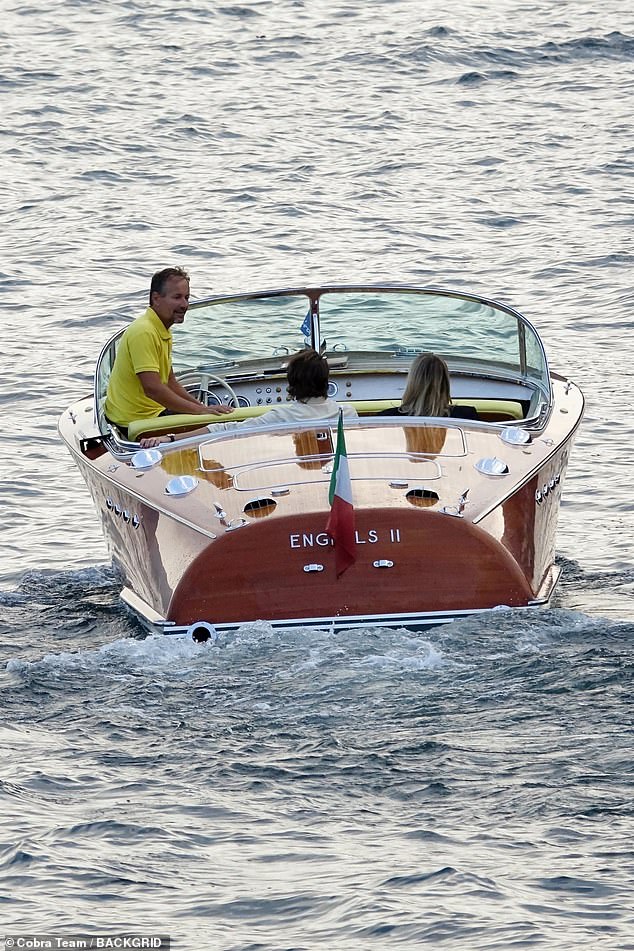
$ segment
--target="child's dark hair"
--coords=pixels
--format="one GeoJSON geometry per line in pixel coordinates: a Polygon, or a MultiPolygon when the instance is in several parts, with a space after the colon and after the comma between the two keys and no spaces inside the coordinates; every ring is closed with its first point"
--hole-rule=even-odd
{"type": "Polygon", "coordinates": [[[327,397],[328,391],[329,368],[327,361],[314,350],[310,348],[306,348],[290,357],[287,368],[288,391],[291,398],[300,401],[304,401],[311,398],[327,397]]]}

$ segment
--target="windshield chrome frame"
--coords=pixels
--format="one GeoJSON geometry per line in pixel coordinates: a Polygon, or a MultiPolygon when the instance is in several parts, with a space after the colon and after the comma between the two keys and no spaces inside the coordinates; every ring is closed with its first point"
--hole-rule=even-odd
{"type": "Polygon", "coordinates": [[[495,299],[448,288],[395,283],[385,284],[331,284],[319,286],[289,287],[234,294],[213,295],[190,302],[190,309],[217,304],[288,296],[307,297],[310,303],[311,323],[310,345],[319,352],[322,341],[321,333],[320,300],[324,295],[351,293],[411,293],[412,295],[435,296],[473,302],[507,314],[518,321],[518,340],[520,373],[522,378],[536,385],[539,381],[527,375],[526,340],[527,328],[537,341],[545,370],[546,389],[544,395],[549,405],[552,403],[552,389],[549,364],[543,343],[536,329],[530,321],[514,308],[495,299]]]}
{"type": "MultiPolygon", "coordinates": [[[[363,294],[388,294],[393,293],[443,297],[476,303],[507,314],[518,322],[519,378],[541,392],[547,413],[540,413],[542,419],[550,413],[553,401],[553,392],[549,364],[543,343],[533,324],[516,309],[495,299],[447,288],[396,283],[385,284],[335,284],[288,287],[231,294],[212,295],[192,301],[189,306],[190,310],[226,303],[281,297],[306,297],[309,305],[310,323],[310,337],[306,339],[312,348],[319,352],[323,344],[320,311],[320,298],[330,295],[354,293],[363,294]],[[545,371],[545,378],[536,378],[528,374],[526,347],[527,329],[537,343],[545,371]]],[[[94,383],[94,415],[96,426],[104,436],[110,435],[117,444],[122,444],[108,425],[100,408],[99,381],[103,363],[114,351],[117,341],[127,329],[128,323],[111,336],[102,349],[96,364],[94,383]]],[[[391,351],[375,351],[371,352],[387,354],[391,351]]],[[[493,362],[491,369],[496,368],[493,362]]]]}

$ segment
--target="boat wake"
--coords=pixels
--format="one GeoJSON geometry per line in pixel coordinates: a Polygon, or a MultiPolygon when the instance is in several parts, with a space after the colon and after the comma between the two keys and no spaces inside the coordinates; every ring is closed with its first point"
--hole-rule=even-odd
{"type": "Polygon", "coordinates": [[[621,568],[611,571],[593,571],[585,569],[575,560],[558,557],[557,562],[562,569],[560,584],[554,602],[555,606],[582,612],[591,612],[593,617],[608,619],[613,623],[618,625],[620,620],[625,621],[632,616],[632,600],[634,596],[634,568],[621,568]]]}
{"type": "Polygon", "coordinates": [[[112,566],[104,565],[64,572],[32,570],[25,574],[16,590],[0,592],[0,606],[3,610],[0,633],[4,638],[5,662],[14,673],[42,664],[73,669],[91,667],[97,669],[117,664],[134,669],[167,669],[189,664],[211,668],[224,662],[292,656],[307,669],[343,661],[359,668],[393,670],[430,670],[461,661],[461,644],[469,655],[474,644],[482,651],[487,641],[516,645],[518,650],[536,650],[560,639],[604,636],[630,628],[625,611],[620,618],[613,615],[618,592],[631,601],[634,570],[611,572],[586,572],[576,561],[559,556],[558,563],[563,570],[554,608],[538,612],[502,608],[422,632],[371,627],[337,631],[304,628],[276,629],[264,621],[249,622],[232,632],[218,634],[205,644],[195,644],[187,634],[150,636],[120,602],[121,577],[112,566]],[[583,599],[596,606],[603,596],[607,613],[591,615],[575,607],[583,599]],[[41,644],[55,648],[42,657],[41,644]],[[18,644],[20,657],[9,656],[18,644]]]}

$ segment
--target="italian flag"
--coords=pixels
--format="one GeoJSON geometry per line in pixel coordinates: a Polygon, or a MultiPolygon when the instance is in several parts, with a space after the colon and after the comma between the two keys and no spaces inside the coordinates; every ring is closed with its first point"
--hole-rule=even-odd
{"type": "Polygon", "coordinates": [[[343,412],[340,408],[338,423],[336,451],[330,483],[329,498],[331,509],[326,529],[334,543],[335,554],[336,575],[338,579],[356,559],[355,522],[350,476],[344,436],[343,412]]]}

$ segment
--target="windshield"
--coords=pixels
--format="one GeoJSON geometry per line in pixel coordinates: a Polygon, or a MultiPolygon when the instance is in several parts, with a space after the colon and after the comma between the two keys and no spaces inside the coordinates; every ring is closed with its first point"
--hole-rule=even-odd
{"type": "MultiPolygon", "coordinates": [[[[518,380],[528,380],[538,385],[545,399],[550,402],[551,388],[544,348],[534,328],[519,313],[496,302],[437,288],[387,287],[330,287],[271,291],[232,297],[211,298],[191,304],[183,325],[174,329],[173,358],[175,372],[229,368],[240,362],[294,353],[310,343],[331,353],[346,351],[403,354],[433,351],[445,358],[452,369],[484,371],[518,380]],[[311,314],[318,319],[319,340],[311,338],[311,314]]],[[[97,407],[103,400],[118,338],[111,339],[100,359],[96,385],[97,407]]]]}
{"type": "Polygon", "coordinates": [[[471,358],[502,363],[519,369],[521,361],[520,342],[517,317],[488,303],[452,295],[401,291],[368,295],[363,293],[341,294],[324,294],[320,300],[321,336],[331,337],[328,343],[340,341],[351,350],[373,349],[406,352],[435,352],[446,357],[471,358]]]}
{"type": "Polygon", "coordinates": [[[201,362],[208,366],[229,364],[242,359],[264,357],[279,353],[292,353],[304,347],[306,338],[310,336],[308,322],[303,333],[302,327],[310,307],[310,300],[303,293],[295,295],[278,295],[243,298],[191,304],[183,325],[174,332],[174,365],[184,368],[201,367],[201,362]]]}
{"type": "Polygon", "coordinates": [[[223,363],[299,350],[310,340],[310,311],[319,308],[320,344],[328,350],[381,351],[394,353],[434,351],[451,360],[469,360],[484,364],[493,364],[543,381],[547,392],[547,366],[542,344],[532,326],[516,312],[497,303],[454,293],[434,290],[387,288],[339,288],[290,292],[271,292],[249,297],[209,300],[191,305],[184,326],[175,333],[175,360],[184,367],[199,366],[202,361],[223,363]]]}

